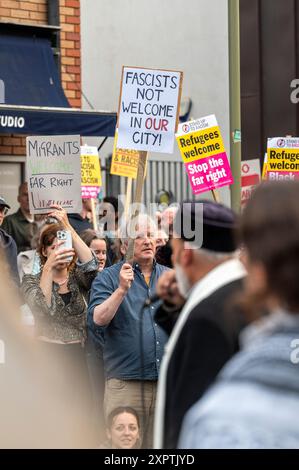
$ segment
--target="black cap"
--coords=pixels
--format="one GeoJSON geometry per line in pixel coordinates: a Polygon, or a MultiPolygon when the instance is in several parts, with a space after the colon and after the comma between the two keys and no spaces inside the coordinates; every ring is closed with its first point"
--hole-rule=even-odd
{"type": "Polygon", "coordinates": [[[197,201],[186,201],[181,204],[174,221],[174,231],[180,238],[196,248],[201,248],[220,253],[230,253],[236,250],[235,234],[237,219],[235,213],[227,207],[221,204],[208,200],[199,200],[197,201]]]}
{"type": "Polygon", "coordinates": [[[10,208],[10,207],[2,196],[0,196],[0,206],[3,206],[8,208],[9,210],[10,208]]]}

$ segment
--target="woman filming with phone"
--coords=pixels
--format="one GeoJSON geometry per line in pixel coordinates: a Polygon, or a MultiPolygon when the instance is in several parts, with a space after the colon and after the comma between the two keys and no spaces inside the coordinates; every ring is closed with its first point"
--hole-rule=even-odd
{"type": "Polygon", "coordinates": [[[74,230],[69,223],[66,211],[58,206],[53,206],[54,210],[48,216],[57,219],[57,223],[51,224],[42,232],[39,242],[38,251],[41,262],[41,272],[36,275],[25,275],[22,284],[22,290],[25,300],[30,307],[35,318],[37,337],[49,351],[51,355],[56,355],[59,362],[65,365],[62,380],[73,381],[74,398],[74,405],[79,399],[81,406],[89,400],[88,377],[83,346],[86,338],[86,324],[87,298],[92,282],[98,273],[98,262],[95,256],[74,230]]]}

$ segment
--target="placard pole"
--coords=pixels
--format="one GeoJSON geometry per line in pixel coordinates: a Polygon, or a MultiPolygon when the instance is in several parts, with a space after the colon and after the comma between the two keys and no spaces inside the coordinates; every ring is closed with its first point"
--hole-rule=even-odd
{"type": "MultiPolygon", "coordinates": [[[[146,167],[148,156],[148,152],[144,151],[140,151],[139,161],[138,166],[138,170],[134,198],[133,203],[135,207],[136,204],[136,209],[134,213],[130,214],[130,220],[129,224],[130,234],[132,233],[134,228],[132,224],[134,223],[140,212],[140,207],[138,207],[141,203],[143,186],[145,175],[146,167]]],[[[134,255],[134,239],[130,238],[128,247],[126,255],[126,262],[132,263],[134,255]]]]}

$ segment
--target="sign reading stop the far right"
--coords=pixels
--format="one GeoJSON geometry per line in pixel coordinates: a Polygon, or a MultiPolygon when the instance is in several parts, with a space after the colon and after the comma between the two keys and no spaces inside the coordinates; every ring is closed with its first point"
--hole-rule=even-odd
{"type": "Polygon", "coordinates": [[[233,180],[229,163],[220,131],[215,115],[211,115],[195,120],[180,124],[176,136],[179,148],[183,159],[193,192],[194,194],[198,194],[208,191],[212,191],[218,188],[232,184],[233,180]]]}

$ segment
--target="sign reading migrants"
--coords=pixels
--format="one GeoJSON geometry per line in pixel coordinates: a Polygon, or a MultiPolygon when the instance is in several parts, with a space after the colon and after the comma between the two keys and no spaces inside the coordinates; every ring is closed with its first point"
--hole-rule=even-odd
{"type": "Polygon", "coordinates": [[[80,150],[80,136],[71,136],[32,136],[26,138],[26,152],[27,154],[26,163],[28,182],[29,198],[30,210],[32,214],[40,214],[50,212],[53,204],[57,204],[61,206],[68,212],[80,212],[82,208],[81,193],[81,173],[80,150]]]}
{"type": "Polygon", "coordinates": [[[272,138],[268,139],[267,150],[267,180],[294,180],[299,178],[299,138],[283,137],[276,138],[272,138]]]}
{"type": "Polygon", "coordinates": [[[248,202],[256,186],[260,183],[261,179],[261,174],[260,163],[259,159],[252,159],[254,160],[243,161],[241,167],[241,207],[244,207],[248,202]]]}
{"type": "Polygon", "coordinates": [[[178,71],[156,70],[140,68],[123,67],[121,88],[118,117],[119,115],[118,127],[119,133],[117,146],[122,149],[136,150],[169,153],[173,153],[174,137],[177,128],[179,115],[179,104],[181,93],[182,80],[183,74],[178,71]]]}
{"type": "Polygon", "coordinates": [[[222,139],[220,130],[215,115],[211,115],[194,121],[190,121],[179,125],[178,133],[176,135],[178,144],[194,194],[198,194],[232,184],[233,180],[229,163],[222,139]]]}
{"type": "Polygon", "coordinates": [[[81,184],[82,198],[88,199],[97,198],[101,185],[102,187],[101,171],[98,153],[97,147],[85,146],[81,146],[81,184]]]}
{"type": "Polygon", "coordinates": [[[112,158],[110,174],[120,176],[136,179],[137,178],[137,174],[139,158],[139,152],[135,150],[123,149],[117,148],[118,132],[116,129],[114,143],[113,154],[112,158]]]}

